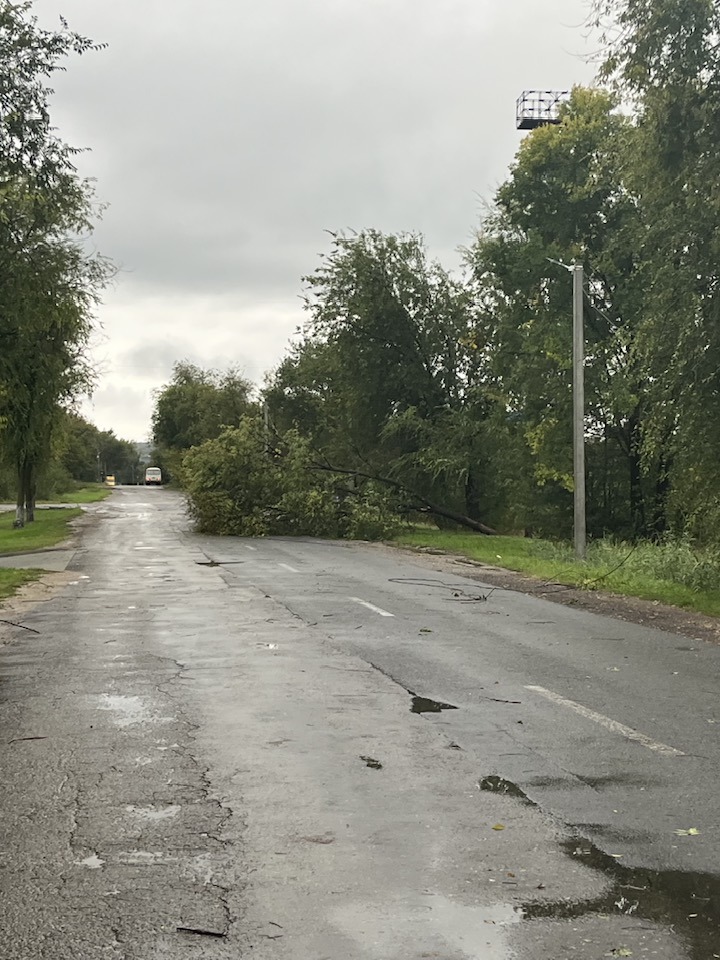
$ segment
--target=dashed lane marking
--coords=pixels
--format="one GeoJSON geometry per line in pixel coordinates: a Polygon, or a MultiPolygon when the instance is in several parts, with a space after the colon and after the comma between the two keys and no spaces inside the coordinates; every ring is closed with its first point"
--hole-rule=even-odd
{"type": "Polygon", "coordinates": [[[384,617],[393,617],[395,615],[369,602],[357,597],[350,597],[349,599],[364,606],[374,612],[384,617]]]}
{"type": "Polygon", "coordinates": [[[299,573],[299,571],[290,565],[285,563],[279,562],[278,564],[280,567],[285,569],[293,573],[299,573]]]}
{"type": "Polygon", "coordinates": [[[538,694],[555,703],[572,710],[587,719],[599,724],[609,731],[632,741],[636,742],[662,756],[669,757],[685,756],[683,752],[673,747],[654,740],[630,727],[594,711],[572,700],[568,699],[541,686],[535,685],[526,685],[525,689],[538,694]]]}

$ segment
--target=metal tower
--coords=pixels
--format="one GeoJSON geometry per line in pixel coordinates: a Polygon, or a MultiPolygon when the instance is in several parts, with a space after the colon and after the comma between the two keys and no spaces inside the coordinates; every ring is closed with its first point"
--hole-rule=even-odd
{"type": "Polygon", "coordinates": [[[569,95],[569,91],[544,91],[530,90],[523,92],[516,102],[516,127],[521,130],[527,130],[550,124],[559,124],[559,105],[566,100],[569,95]]]}

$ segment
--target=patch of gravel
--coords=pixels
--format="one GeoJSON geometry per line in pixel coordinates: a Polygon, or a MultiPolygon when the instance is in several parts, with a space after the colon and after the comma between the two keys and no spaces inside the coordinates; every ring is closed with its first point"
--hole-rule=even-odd
{"type": "Polygon", "coordinates": [[[366,543],[368,547],[388,553],[399,553],[413,557],[414,561],[437,572],[455,574],[499,588],[523,593],[561,604],[574,607],[692,639],[698,639],[720,644],[720,619],[684,610],[674,606],[598,590],[585,590],[544,580],[442,551],[435,548],[398,546],[387,543],[366,543]]]}

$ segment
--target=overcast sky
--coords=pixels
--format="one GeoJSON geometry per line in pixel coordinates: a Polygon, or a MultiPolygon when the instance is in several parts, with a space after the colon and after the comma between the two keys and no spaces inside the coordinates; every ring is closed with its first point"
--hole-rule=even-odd
{"type": "Polygon", "coordinates": [[[63,14],[72,28],[109,47],[67,63],[67,73],[56,77],[53,120],[68,143],[92,149],[80,159],[80,172],[96,179],[99,198],[108,205],[93,242],[121,268],[98,313],[102,328],[93,351],[101,372],[99,387],[83,411],[100,427],[137,441],[149,437],[153,390],[168,381],[174,361],[188,359],[204,367],[238,366],[257,384],[279,360],[303,315],[300,307],[301,277],[313,270],[329,245],[326,230],[373,228],[424,233],[432,255],[451,268],[457,263],[456,247],[468,242],[519,146],[521,134],[515,130],[515,99],[525,89],[563,89],[593,80],[584,24],[587,0],[245,0],[35,0],[35,10],[42,26],[55,26],[63,14]]]}

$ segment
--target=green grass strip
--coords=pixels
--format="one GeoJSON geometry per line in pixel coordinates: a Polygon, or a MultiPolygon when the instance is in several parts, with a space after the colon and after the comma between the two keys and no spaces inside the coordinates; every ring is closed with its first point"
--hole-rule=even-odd
{"type": "Polygon", "coordinates": [[[82,504],[98,502],[107,498],[113,492],[113,488],[98,483],[83,484],[72,490],[56,494],[44,501],[48,503],[59,503],[82,504]]]}
{"type": "Polygon", "coordinates": [[[35,512],[35,521],[19,529],[13,529],[14,511],[0,512],[0,554],[16,554],[51,547],[68,538],[72,532],[69,526],[70,522],[80,516],[83,512],[78,508],[56,509],[39,508],[35,512]]]}
{"type": "Polygon", "coordinates": [[[460,531],[445,531],[418,526],[401,533],[394,541],[403,546],[426,547],[466,557],[497,567],[528,574],[539,579],[590,590],[599,590],[668,604],[712,616],[720,616],[720,566],[716,559],[694,551],[685,544],[631,544],[600,541],[589,545],[587,561],[575,561],[571,544],[508,536],[486,536],[460,531]]]}
{"type": "Polygon", "coordinates": [[[45,575],[46,571],[35,569],[6,569],[0,568],[0,600],[5,599],[11,596],[23,585],[27,583],[38,579],[45,575]]]}

